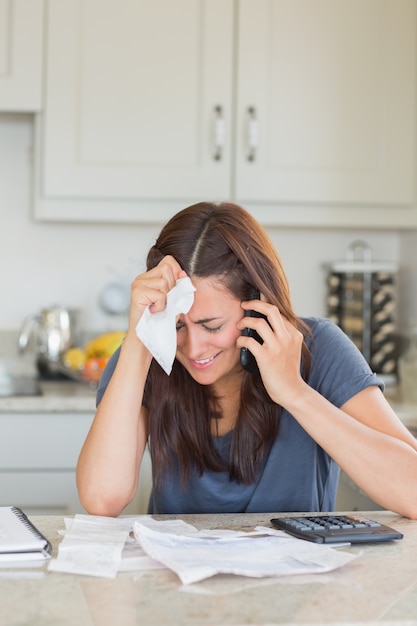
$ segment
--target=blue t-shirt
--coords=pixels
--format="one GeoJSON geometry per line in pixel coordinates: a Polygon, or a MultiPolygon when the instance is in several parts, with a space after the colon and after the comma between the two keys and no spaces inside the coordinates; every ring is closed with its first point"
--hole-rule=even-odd
{"type": "MultiPolygon", "coordinates": [[[[200,476],[196,470],[190,468],[189,479],[186,487],[182,488],[179,468],[175,467],[164,475],[161,488],[152,490],[148,512],[159,514],[266,512],[333,511],[339,476],[339,468],[330,456],[316,443],[287,411],[282,409],[278,436],[264,459],[256,481],[250,485],[238,483],[230,479],[227,472],[206,471],[200,476]]],[[[353,396],[367,387],[375,385],[383,389],[383,383],[372,371],[361,353],[340,328],[327,319],[310,317],[303,320],[311,327],[312,337],[307,340],[311,353],[311,366],[308,384],[336,406],[340,407],[353,396]]],[[[228,461],[232,435],[232,431],[221,437],[213,437],[214,445],[223,459],[228,461]]],[[[114,369],[118,356],[117,352],[109,362],[100,382],[97,395],[97,403],[100,401],[114,369]]]]}

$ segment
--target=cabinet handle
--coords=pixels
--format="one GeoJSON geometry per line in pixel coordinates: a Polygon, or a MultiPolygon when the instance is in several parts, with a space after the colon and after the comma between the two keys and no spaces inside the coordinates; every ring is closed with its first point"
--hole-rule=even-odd
{"type": "Polygon", "coordinates": [[[214,124],[214,160],[219,161],[223,158],[223,151],[225,144],[225,122],[222,105],[215,105],[214,110],[215,117],[214,124]]]}
{"type": "Polygon", "coordinates": [[[247,110],[248,116],[247,138],[248,146],[248,151],[247,160],[251,162],[255,160],[257,150],[259,142],[258,123],[257,115],[256,114],[256,110],[254,106],[249,106],[247,110]]]}

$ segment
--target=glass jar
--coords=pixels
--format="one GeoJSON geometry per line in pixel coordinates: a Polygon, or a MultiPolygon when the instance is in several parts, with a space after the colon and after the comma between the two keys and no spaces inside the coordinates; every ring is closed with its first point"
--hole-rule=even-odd
{"type": "Polygon", "coordinates": [[[401,395],[402,401],[406,403],[417,404],[417,326],[415,326],[411,329],[409,346],[399,359],[398,362],[398,370],[401,395]]]}

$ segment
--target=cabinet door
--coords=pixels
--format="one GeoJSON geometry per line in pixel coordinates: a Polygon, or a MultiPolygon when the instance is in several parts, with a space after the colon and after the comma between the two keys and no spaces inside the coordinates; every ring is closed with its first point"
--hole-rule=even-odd
{"type": "Polygon", "coordinates": [[[27,515],[66,515],[85,512],[79,501],[76,484],[75,471],[66,470],[57,472],[39,470],[23,471],[7,471],[0,470],[0,506],[19,506],[27,515]]]}
{"type": "Polygon", "coordinates": [[[230,191],[230,134],[233,46],[232,34],[233,0],[156,0],[152,2],[130,0],[49,0],[46,90],[46,113],[42,122],[43,168],[41,215],[65,218],[155,220],[169,206],[169,215],[189,200],[228,195],[230,191]],[[149,212],[149,200],[154,201],[149,212]]]}
{"type": "Polygon", "coordinates": [[[37,111],[41,109],[42,101],[42,53],[43,21],[43,0],[0,0],[0,110],[7,111],[37,111]]]}
{"type": "MultiPolygon", "coordinates": [[[[78,457],[92,422],[93,415],[78,413],[47,413],[43,414],[29,413],[0,414],[0,506],[16,504],[31,514],[65,514],[82,512],[83,509],[78,499],[75,474],[78,457]]],[[[134,500],[125,508],[124,513],[129,514],[146,513],[152,484],[152,466],[149,453],[146,448],[140,471],[138,490],[134,500]]]]}
{"type": "Polygon", "coordinates": [[[91,424],[93,416],[89,414],[41,413],[13,413],[0,415],[0,505],[20,505],[27,513],[62,514],[74,513],[84,511],[79,503],[75,477],[75,470],[78,456],[91,424]]]}
{"type": "Polygon", "coordinates": [[[344,215],[351,224],[365,220],[378,227],[385,218],[384,206],[410,205],[414,200],[416,91],[416,0],[370,0],[291,0],[239,0],[239,9],[237,174],[236,191],[239,200],[279,204],[275,209],[281,222],[296,222],[299,216],[306,224],[321,213],[327,223],[338,222],[342,213],[341,204],[345,207],[344,215]],[[377,206],[383,210],[372,212],[372,206],[377,206]]]}

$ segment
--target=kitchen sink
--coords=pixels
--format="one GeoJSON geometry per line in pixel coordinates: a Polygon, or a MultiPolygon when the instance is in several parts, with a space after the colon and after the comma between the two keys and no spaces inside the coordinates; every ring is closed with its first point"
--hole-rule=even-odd
{"type": "Polygon", "coordinates": [[[36,378],[20,376],[7,376],[0,378],[0,397],[32,396],[37,396],[42,395],[41,387],[39,382],[36,378]]]}

